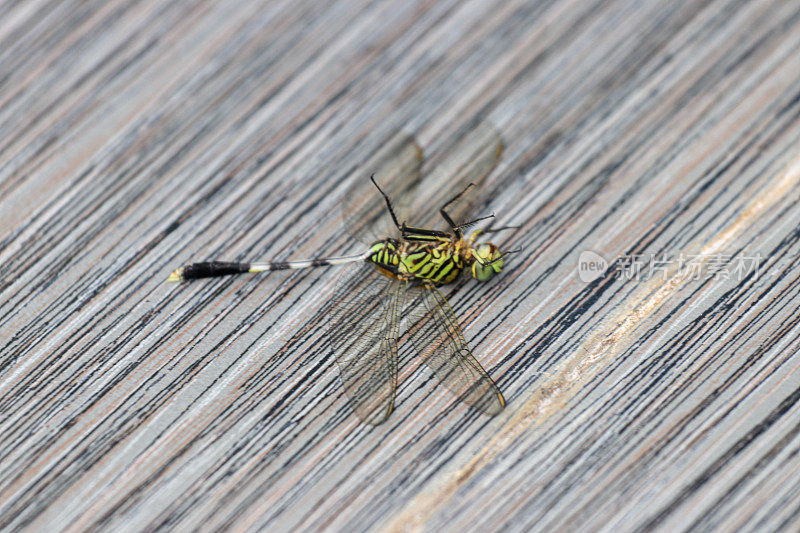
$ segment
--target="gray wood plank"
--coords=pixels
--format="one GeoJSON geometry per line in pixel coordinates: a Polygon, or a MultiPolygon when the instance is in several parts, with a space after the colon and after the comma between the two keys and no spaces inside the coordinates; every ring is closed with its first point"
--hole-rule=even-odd
{"type": "Polygon", "coordinates": [[[423,2],[202,2],[33,0],[0,4],[0,527],[11,531],[184,530],[496,531],[795,530],[800,526],[800,269],[800,1],[771,0],[423,2]],[[457,137],[481,119],[497,125],[506,142],[504,157],[487,181],[480,210],[521,229],[504,236],[504,246],[523,249],[490,284],[462,280],[444,290],[475,353],[508,399],[505,411],[490,419],[456,402],[403,343],[396,410],[381,427],[362,426],[348,408],[320,317],[338,275],[330,268],[170,285],[163,281],[175,267],[196,260],[290,259],[358,252],[335,215],[351,180],[366,178],[364,164],[398,129],[417,136],[426,154],[425,173],[435,168],[457,137]],[[581,257],[605,260],[604,268],[579,275],[581,257]]]}

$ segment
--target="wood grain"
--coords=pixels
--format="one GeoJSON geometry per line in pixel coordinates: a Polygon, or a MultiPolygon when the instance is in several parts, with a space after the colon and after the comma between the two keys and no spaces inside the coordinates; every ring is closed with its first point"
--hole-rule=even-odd
{"type": "Polygon", "coordinates": [[[800,526],[800,117],[800,2],[793,0],[635,0],[246,2],[29,0],[0,2],[0,528],[13,531],[269,530],[408,531],[666,531],[797,530],[800,526]],[[320,315],[338,277],[334,270],[312,270],[172,285],[163,282],[171,270],[189,261],[303,258],[357,252],[335,214],[351,179],[362,177],[364,162],[398,130],[416,135],[426,154],[425,172],[435,168],[455,138],[480,119],[496,124],[507,144],[502,162],[488,178],[481,210],[520,228],[503,242],[524,251],[509,258],[502,276],[485,285],[465,280],[445,290],[477,358],[496,380],[509,405],[492,419],[457,403],[403,344],[397,408],[386,424],[361,426],[350,411],[325,343],[320,315]],[[588,283],[578,275],[579,257],[590,250],[608,262],[588,283]],[[658,267],[627,276],[631,258],[661,258],[658,267]],[[727,267],[757,257],[759,269],[731,274],[727,267]],[[700,276],[686,276],[685,258],[694,258],[700,276]]]}

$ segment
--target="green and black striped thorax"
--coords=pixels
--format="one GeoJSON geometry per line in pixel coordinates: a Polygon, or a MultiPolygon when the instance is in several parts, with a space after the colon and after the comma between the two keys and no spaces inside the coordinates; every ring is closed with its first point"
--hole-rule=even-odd
{"type": "Polygon", "coordinates": [[[367,261],[373,263],[386,274],[404,281],[417,281],[428,280],[437,285],[452,283],[458,276],[466,264],[461,254],[463,243],[454,239],[443,239],[433,241],[410,241],[390,239],[376,242],[371,246],[367,261]]]}

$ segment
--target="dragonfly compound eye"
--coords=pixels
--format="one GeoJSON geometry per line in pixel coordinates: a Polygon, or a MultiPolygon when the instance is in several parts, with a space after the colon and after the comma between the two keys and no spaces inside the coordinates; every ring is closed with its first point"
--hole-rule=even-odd
{"type": "Polygon", "coordinates": [[[475,279],[482,281],[487,281],[495,274],[501,272],[503,265],[503,261],[502,254],[496,246],[490,243],[479,243],[473,250],[473,255],[475,260],[472,264],[472,274],[475,279]]]}

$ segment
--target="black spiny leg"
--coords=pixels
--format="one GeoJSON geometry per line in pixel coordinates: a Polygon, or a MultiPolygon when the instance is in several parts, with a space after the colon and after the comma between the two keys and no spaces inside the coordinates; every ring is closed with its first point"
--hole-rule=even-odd
{"type": "MultiPolygon", "coordinates": [[[[493,214],[475,219],[462,224],[458,225],[458,229],[462,230],[467,228],[481,221],[493,218],[495,217],[494,212],[493,214]]],[[[486,230],[483,231],[486,232],[486,230]]]]}
{"type": "Polygon", "coordinates": [[[440,214],[446,221],[454,232],[457,239],[462,239],[462,230],[467,228],[481,221],[494,218],[494,214],[474,219],[464,223],[456,225],[455,223],[446,211],[446,208],[450,205],[455,202],[475,185],[471,182],[466,188],[442,206],[440,210],[440,214]]]}
{"type": "Polygon", "coordinates": [[[446,211],[446,208],[455,202],[460,198],[473,187],[475,186],[474,183],[469,183],[466,188],[444,204],[440,209],[440,213],[447,223],[450,226],[454,233],[456,238],[460,240],[463,237],[460,226],[456,225],[455,223],[446,211]]]}
{"type": "Polygon", "coordinates": [[[490,227],[482,231],[485,233],[495,233],[511,229],[521,229],[521,226],[502,226],[504,227],[494,228],[490,227]]]}
{"type": "Polygon", "coordinates": [[[375,186],[383,197],[385,201],[393,222],[398,229],[401,233],[403,230],[397,219],[397,218],[392,206],[391,201],[387,194],[382,190],[374,179],[374,174],[370,175],[370,179],[375,186]]]}
{"type": "Polygon", "coordinates": [[[401,232],[404,239],[411,241],[417,241],[421,242],[428,241],[438,241],[442,238],[450,239],[451,235],[450,233],[442,231],[426,229],[422,228],[408,227],[404,222],[401,227],[401,232]]]}

